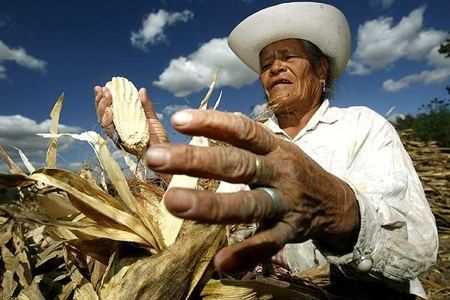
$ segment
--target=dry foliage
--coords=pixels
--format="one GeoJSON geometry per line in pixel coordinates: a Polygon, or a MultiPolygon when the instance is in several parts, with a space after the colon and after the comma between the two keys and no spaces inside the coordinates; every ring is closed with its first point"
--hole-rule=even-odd
{"type": "Polygon", "coordinates": [[[433,142],[426,143],[419,140],[410,130],[406,130],[399,133],[405,147],[412,159],[425,191],[428,200],[435,216],[438,229],[440,246],[436,265],[432,267],[420,277],[430,299],[450,299],[450,183],[450,153],[449,149],[443,149],[438,147],[437,143],[433,142]]]}
{"type": "MultiPolygon", "coordinates": [[[[325,298],[329,296],[321,287],[322,274],[293,274],[294,278],[258,278],[250,280],[235,280],[230,278],[211,280],[211,259],[225,241],[225,229],[221,226],[210,226],[188,222],[179,222],[168,239],[162,223],[170,223],[174,219],[167,215],[161,202],[164,192],[158,185],[145,179],[145,173],[135,172],[133,179],[126,178],[106,146],[106,142],[96,133],[85,133],[73,137],[90,142],[95,150],[101,170],[99,176],[93,176],[89,168],[84,169],[80,175],[56,168],[57,138],[62,135],[56,132],[62,101],[61,96],[52,112],[52,131],[48,136],[51,140],[47,154],[47,168],[36,170],[20,151],[21,157],[28,172],[23,171],[0,146],[0,156],[9,166],[11,174],[0,174],[0,242],[1,258],[0,263],[1,299],[212,299],[310,299],[325,298]]],[[[418,140],[408,130],[400,134],[406,148],[413,160],[436,218],[441,240],[437,265],[425,273],[421,278],[431,299],[450,299],[449,277],[450,229],[450,190],[448,185],[450,174],[450,156],[434,143],[425,143],[418,140]]],[[[190,179],[188,185],[194,187],[198,185],[205,189],[213,190],[217,189],[217,181],[190,179]]],[[[126,156],[127,163],[132,170],[139,170],[136,163],[126,156]]]]}

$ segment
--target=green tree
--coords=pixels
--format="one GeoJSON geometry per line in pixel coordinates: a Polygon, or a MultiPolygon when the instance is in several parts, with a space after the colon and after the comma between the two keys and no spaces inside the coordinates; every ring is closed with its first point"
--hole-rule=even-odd
{"type": "MultiPolygon", "coordinates": [[[[450,95],[448,98],[439,99],[435,98],[428,103],[423,105],[419,109],[419,113],[415,116],[407,115],[402,118],[397,118],[394,125],[398,130],[413,129],[414,133],[420,138],[425,141],[437,141],[441,147],[450,148],[450,95]]],[[[439,53],[445,55],[446,58],[450,58],[450,39],[447,39],[445,43],[440,45],[439,53]]],[[[446,87],[449,96],[450,94],[450,86],[446,87]]]]}
{"type": "Polygon", "coordinates": [[[413,129],[414,133],[420,138],[425,141],[437,141],[441,147],[450,148],[450,98],[442,99],[435,98],[428,103],[423,105],[419,109],[420,113],[415,116],[407,115],[403,118],[396,118],[395,126],[398,130],[413,129]]]}
{"type": "Polygon", "coordinates": [[[439,50],[438,48],[438,52],[441,54],[444,54],[446,58],[450,58],[450,39],[447,39],[445,44],[441,44],[439,50]]]}

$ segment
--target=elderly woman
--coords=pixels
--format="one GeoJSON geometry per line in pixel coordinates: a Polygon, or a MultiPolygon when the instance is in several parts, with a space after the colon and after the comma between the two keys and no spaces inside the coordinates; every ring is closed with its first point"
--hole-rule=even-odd
{"type": "MultiPolygon", "coordinates": [[[[256,222],[261,225],[257,233],[240,242],[224,248],[215,257],[214,264],[218,270],[226,273],[246,270],[275,256],[293,271],[302,271],[330,263],[335,266],[343,287],[339,293],[348,298],[387,297],[397,298],[410,293],[426,297],[417,276],[436,261],[437,235],[434,219],[413,166],[394,128],[378,114],[365,107],[333,108],[327,99],[332,89],[332,83],[345,69],[351,48],[349,25],[342,13],[331,5],[304,2],[282,4],[262,10],[247,18],[234,29],[229,38],[230,47],[242,61],[259,74],[269,107],[275,113],[262,125],[242,115],[210,111],[184,110],[173,115],[172,120],[173,127],[183,134],[204,136],[230,143],[233,147],[208,148],[168,144],[166,135],[151,106],[145,90],[140,91],[154,140],[147,154],[148,165],[157,172],[186,174],[223,180],[218,193],[174,188],[166,193],[166,206],[174,214],[183,218],[212,223],[228,224],[256,222]]],[[[109,91],[96,86],[97,111],[107,132],[112,133],[109,91]]]]}

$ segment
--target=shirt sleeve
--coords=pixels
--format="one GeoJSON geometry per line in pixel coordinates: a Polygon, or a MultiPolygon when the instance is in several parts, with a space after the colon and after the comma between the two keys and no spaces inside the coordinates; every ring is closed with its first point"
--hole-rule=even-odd
{"type": "Polygon", "coordinates": [[[386,278],[396,281],[412,280],[435,262],[438,248],[437,230],[433,214],[427,201],[420,181],[414,169],[412,161],[405,150],[397,133],[390,123],[380,116],[376,115],[371,118],[366,118],[365,122],[371,122],[370,127],[358,126],[357,134],[346,172],[342,179],[347,182],[354,192],[359,205],[360,215],[360,230],[357,242],[352,252],[342,256],[338,256],[321,251],[329,261],[339,266],[343,266],[357,276],[379,279],[386,278]]]}

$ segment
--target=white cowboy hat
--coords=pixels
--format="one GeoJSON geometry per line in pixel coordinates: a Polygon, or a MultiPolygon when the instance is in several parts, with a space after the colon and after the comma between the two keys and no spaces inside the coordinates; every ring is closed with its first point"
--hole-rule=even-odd
{"type": "Polygon", "coordinates": [[[336,8],[330,5],[320,3],[308,2],[291,2],[269,7],[259,11],[248,17],[235,27],[229,36],[228,41],[229,46],[236,55],[255,72],[260,73],[259,54],[264,47],[274,42],[285,39],[292,38],[296,38],[310,41],[318,47],[325,54],[335,60],[336,68],[336,75],[339,76],[345,68],[349,58],[351,50],[351,35],[348,23],[344,15],[336,8]]]}

